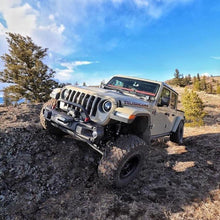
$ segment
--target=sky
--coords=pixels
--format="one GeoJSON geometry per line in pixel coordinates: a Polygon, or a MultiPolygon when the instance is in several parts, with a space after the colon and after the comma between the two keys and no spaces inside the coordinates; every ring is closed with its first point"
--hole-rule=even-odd
{"type": "MultiPolygon", "coordinates": [[[[6,32],[18,33],[30,37],[38,45],[48,49],[48,55],[44,61],[48,66],[56,71],[55,78],[58,82],[73,83],[77,82],[81,85],[84,81],[88,85],[99,85],[102,80],[108,81],[111,76],[119,74],[162,81],[172,78],[176,68],[184,75],[206,74],[215,75],[220,75],[220,0],[214,0],[99,0],[9,0],[1,0],[0,5],[0,55],[7,53],[8,49],[6,39],[6,32]]],[[[0,72],[4,67],[4,63],[0,61],[0,72]]],[[[0,83],[0,91],[4,85],[0,83]]]]}

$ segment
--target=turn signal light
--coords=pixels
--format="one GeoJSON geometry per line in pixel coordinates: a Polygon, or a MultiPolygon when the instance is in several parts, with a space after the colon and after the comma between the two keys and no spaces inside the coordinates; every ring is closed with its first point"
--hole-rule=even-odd
{"type": "Polygon", "coordinates": [[[129,119],[133,120],[131,119],[135,119],[136,116],[134,115],[130,115],[129,118],[129,119]]]}

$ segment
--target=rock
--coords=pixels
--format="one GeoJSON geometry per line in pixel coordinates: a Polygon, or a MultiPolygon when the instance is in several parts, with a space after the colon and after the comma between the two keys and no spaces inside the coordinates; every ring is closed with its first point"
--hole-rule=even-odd
{"type": "Polygon", "coordinates": [[[220,123],[220,117],[218,117],[217,119],[216,117],[216,122],[219,123],[220,123]]]}
{"type": "MultiPolygon", "coordinates": [[[[205,218],[218,210],[219,200],[219,148],[220,144],[219,133],[197,135],[195,128],[184,141],[186,145],[184,152],[180,154],[177,146],[171,155],[167,150],[170,144],[167,140],[155,141],[149,149],[145,165],[139,177],[126,187],[119,189],[103,185],[97,174],[97,168],[100,156],[82,143],[78,145],[71,137],[66,136],[61,139],[57,139],[41,128],[38,122],[41,105],[23,105],[9,108],[0,107],[0,219],[127,219],[172,219],[173,214],[183,214],[185,219],[189,218],[193,219],[198,213],[194,212],[195,204],[201,206],[201,201],[205,204],[203,198],[210,197],[213,201],[206,213],[205,209],[201,212],[204,216],[198,219],[205,218]],[[179,162],[189,162],[194,161],[196,166],[187,168],[181,172],[176,172],[172,167],[179,162]],[[192,211],[192,216],[187,215],[182,208],[189,207],[192,211]],[[12,117],[13,113],[17,117],[12,117]]],[[[183,216],[177,216],[176,219],[183,219],[183,216]]]]}

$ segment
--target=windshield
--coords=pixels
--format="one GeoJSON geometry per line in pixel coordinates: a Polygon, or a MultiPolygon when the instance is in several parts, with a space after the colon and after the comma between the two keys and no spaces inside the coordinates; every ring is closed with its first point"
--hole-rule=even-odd
{"type": "Polygon", "coordinates": [[[114,77],[105,85],[109,88],[115,89],[119,89],[125,91],[132,92],[130,93],[135,92],[135,94],[142,96],[151,96],[155,97],[158,91],[160,85],[159,84],[150,82],[133,79],[120,77],[114,77]]]}

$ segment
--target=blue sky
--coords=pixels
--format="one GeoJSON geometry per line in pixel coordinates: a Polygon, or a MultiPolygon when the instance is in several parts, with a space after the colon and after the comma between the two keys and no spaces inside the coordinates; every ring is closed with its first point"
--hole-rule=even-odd
{"type": "MultiPolygon", "coordinates": [[[[45,62],[56,71],[55,78],[61,82],[80,83],[86,82],[87,85],[98,84],[102,79],[106,80],[112,76],[117,74],[141,77],[163,81],[173,77],[174,72],[177,67],[182,74],[201,74],[220,75],[220,0],[109,0],[46,0],[42,1],[30,0],[1,0],[0,9],[0,56],[7,51],[7,44],[5,38],[5,32],[13,32],[30,36],[37,45],[49,48],[45,62]]],[[[0,68],[4,68],[1,61],[0,68]]]]}

